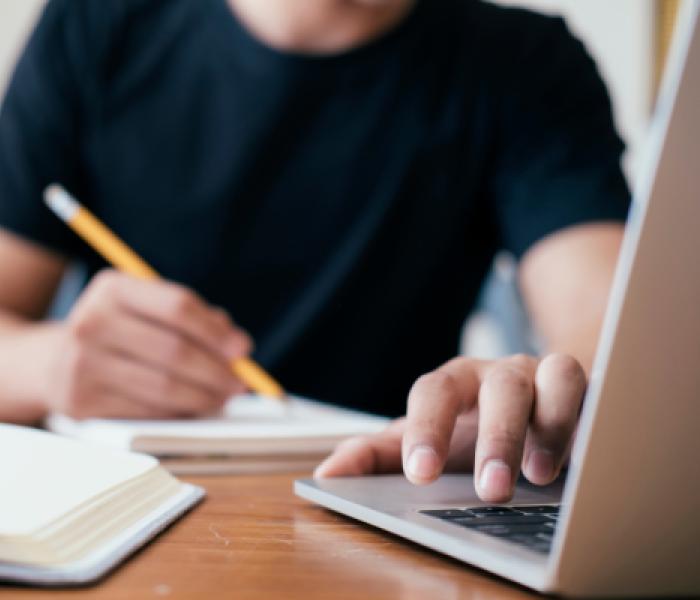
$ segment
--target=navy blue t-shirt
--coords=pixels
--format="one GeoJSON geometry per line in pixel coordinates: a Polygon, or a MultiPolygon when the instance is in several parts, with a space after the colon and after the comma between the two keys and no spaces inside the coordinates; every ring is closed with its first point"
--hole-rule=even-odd
{"type": "Polygon", "coordinates": [[[387,414],[404,413],[406,393],[415,378],[456,354],[461,327],[495,252],[503,247],[521,256],[539,239],[559,229],[582,222],[625,219],[629,195],[619,164],[623,145],[614,130],[608,96],[592,60],[559,19],[469,0],[422,0],[400,24],[371,42],[336,55],[315,56],[276,51],[259,42],[237,21],[224,0],[51,0],[17,68],[0,114],[0,226],[87,264],[92,273],[105,264],[42,205],[42,189],[51,182],[61,182],[166,277],[193,287],[213,304],[224,307],[256,340],[255,357],[293,392],[387,414]]]}

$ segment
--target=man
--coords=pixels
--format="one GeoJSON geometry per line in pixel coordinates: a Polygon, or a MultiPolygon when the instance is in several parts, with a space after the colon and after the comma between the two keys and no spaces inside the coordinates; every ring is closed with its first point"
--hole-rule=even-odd
{"type": "Polygon", "coordinates": [[[409,397],[408,416],[379,437],[347,443],[317,472],[321,475],[367,472],[404,466],[409,479],[420,484],[436,478],[449,455],[449,467],[474,467],[481,497],[494,501],[508,498],[521,464],[526,477],[540,485],[552,480],[562,466],[572,436],[618,250],[629,196],[618,163],[623,146],[613,129],[607,95],[591,60],[559,20],[467,0],[126,0],[122,1],[52,0],[17,69],[0,116],[0,318],[0,418],[31,422],[54,408],[77,416],[174,417],[210,412],[243,386],[226,368],[229,358],[249,353],[253,336],[256,358],[293,392],[390,415],[403,414],[407,391],[421,374],[409,397]],[[516,254],[526,303],[552,354],[546,358],[515,357],[495,362],[455,359],[459,331],[495,251],[503,246],[516,254]],[[109,271],[96,274],[105,265],[41,205],[42,189],[53,181],[66,186],[170,281],[146,283],[109,271]],[[85,261],[93,278],[65,322],[39,322],[70,257],[85,261]]]}

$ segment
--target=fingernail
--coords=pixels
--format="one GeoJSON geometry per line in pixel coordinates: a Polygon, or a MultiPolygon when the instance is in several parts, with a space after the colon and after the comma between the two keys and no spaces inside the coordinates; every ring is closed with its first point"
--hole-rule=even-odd
{"type": "Polygon", "coordinates": [[[491,459],[483,466],[479,482],[480,492],[488,497],[499,498],[506,498],[510,496],[512,483],[510,467],[503,461],[499,459],[491,459]]]}
{"type": "Polygon", "coordinates": [[[414,481],[428,481],[433,479],[440,468],[439,459],[434,449],[428,446],[416,446],[411,450],[406,465],[407,473],[414,481]]]}
{"type": "Polygon", "coordinates": [[[536,449],[531,452],[528,458],[527,465],[527,474],[534,483],[543,482],[549,482],[552,478],[554,474],[554,458],[551,451],[540,449],[536,449]]]}

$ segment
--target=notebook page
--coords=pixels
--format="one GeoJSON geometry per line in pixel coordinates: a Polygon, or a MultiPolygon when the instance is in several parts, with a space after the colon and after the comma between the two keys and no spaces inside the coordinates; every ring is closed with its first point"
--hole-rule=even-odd
{"type": "Polygon", "coordinates": [[[187,438],[205,438],[266,439],[340,436],[376,432],[384,428],[388,422],[386,418],[341,408],[295,396],[285,403],[252,395],[240,395],[231,399],[220,413],[206,418],[184,420],[152,421],[94,419],[78,422],[60,415],[53,415],[47,423],[52,430],[83,439],[128,448],[132,440],[138,437],[187,438]]]}
{"type": "Polygon", "coordinates": [[[0,524],[0,537],[29,534],[40,529],[81,504],[112,488],[141,475],[157,466],[157,460],[144,455],[129,454],[87,444],[29,428],[0,424],[0,524]]]}

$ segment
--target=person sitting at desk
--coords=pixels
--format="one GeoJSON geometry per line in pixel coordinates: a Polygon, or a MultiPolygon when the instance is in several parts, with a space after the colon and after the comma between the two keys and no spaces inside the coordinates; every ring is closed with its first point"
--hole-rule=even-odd
{"type": "Polygon", "coordinates": [[[32,423],[53,409],[77,416],[176,418],[210,412],[243,386],[228,370],[229,359],[253,352],[256,358],[293,392],[394,417],[403,414],[409,388],[409,428],[400,420],[383,437],[344,445],[317,473],[327,475],[401,468],[401,438],[406,473],[416,483],[433,479],[443,466],[455,420],[454,461],[475,468],[484,500],[507,499],[519,469],[535,484],[551,482],[563,463],[575,426],[630,201],[619,163],[623,145],[614,130],[608,96],[591,59],[559,19],[471,0],[125,0],[118,2],[51,0],[17,66],[0,118],[0,419],[32,423]],[[461,328],[496,251],[502,247],[516,254],[524,298],[551,355],[486,361],[456,358],[461,328]],[[42,190],[53,181],[64,185],[169,281],[141,281],[112,271],[42,204],[42,190]],[[91,279],[65,321],[41,321],[70,259],[85,262],[91,279]]]}

